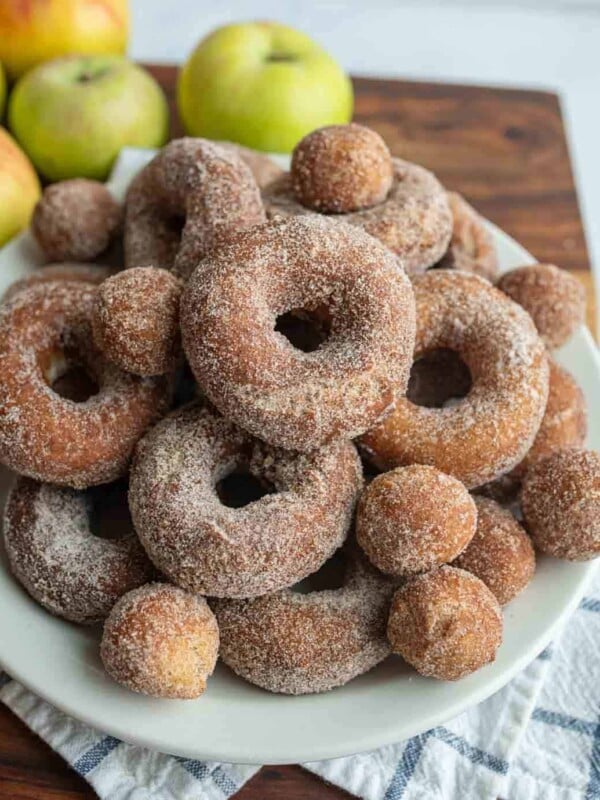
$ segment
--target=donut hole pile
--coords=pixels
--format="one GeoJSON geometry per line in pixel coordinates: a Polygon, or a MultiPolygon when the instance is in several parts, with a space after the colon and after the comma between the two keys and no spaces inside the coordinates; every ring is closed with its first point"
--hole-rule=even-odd
{"type": "Polygon", "coordinates": [[[31,597],[51,613],[80,624],[104,623],[100,654],[108,675],[125,687],[153,697],[197,699],[206,689],[218,657],[243,679],[271,692],[295,695],[326,691],[353,680],[395,652],[424,677],[459,680],[493,661],[504,634],[502,608],[528,587],[540,553],[576,561],[600,555],[600,459],[584,447],[588,419],[582,391],[552,355],[583,319],[583,292],[572,277],[552,265],[521,266],[498,279],[498,262],[488,225],[463,197],[448,190],[424,167],[393,157],[378,133],[356,124],[317,129],[297,145],[288,174],[263,155],[232,144],[187,138],[170,142],[133,178],[122,205],[94,181],[70,181],[47,188],[33,217],[33,233],[50,264],[11,286],[0,303],[0,461],[18,474],[5,508],[4,539],[11,570],[31,597]],[[125,270],[93,263],[123,247],[125,270]]]}

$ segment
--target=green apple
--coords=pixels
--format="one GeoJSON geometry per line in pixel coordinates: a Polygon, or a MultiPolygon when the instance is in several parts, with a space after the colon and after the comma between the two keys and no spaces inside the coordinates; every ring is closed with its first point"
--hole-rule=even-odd
{"type": "Polygon", "coordinates": [[[7,241],[28,225],[34,207],[40,196],[40,185],[36,174],[30,162],[7,131],[0,127],[0,246],[4,245],[7,241]]]}
{"type": "Polygon", "coordinates": [[[4,70],[2,65],[0,62],[0,121],[3,115],[6,98],[7,89],[6,84],[6,80],[4,70]]]}
{"type": "Polygon", "coordinates": [[[177,90],[178,107],[183,124],[188,134],[215,139],[231,140],[260,150],[285,153],[291,151],[300,139],[310,131],[327,124],[346,123],[351,119],[353,107],[353,92],[350,80],[335,60],[305,34],[271,21],[228,25],[218,29],[201,41],[180,72],[177,90]]]}
{"type": "Polygon", "coordinates": [[[19,142],[40,172],[50,180],[60,180],[75,177],[105,179],[123,146],[156,147],[165,143],[168,131],[168,107],[161,89],[147,72],[122,57],[109,55],[61,58],[41,65],[28,72],[18,81],[11,94],[8,109],[9,125],[19,142]]]}

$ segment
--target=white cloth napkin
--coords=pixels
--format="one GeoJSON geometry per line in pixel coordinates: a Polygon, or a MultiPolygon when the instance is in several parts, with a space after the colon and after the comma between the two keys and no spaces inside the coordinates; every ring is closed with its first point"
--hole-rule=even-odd
{"type": "MultiPolygon", "coordinates": [[[[364,754],[304,765],[307,769],[365,800],[516,800],[600,800],[600,579],[598,575],[558,642],[546,650],[502,690],[484,702],[439,727],[401,743],[364,754]]],[[[5,675],[0,672],[0,699],[92,785],[102,800],[222,800],[231,796],[256,773],[259,767],[198,761],[162,754],[123,743],[64,715],[5,675]]],[[[151,152],[129,151],[123,154],[110,182],[114,192],[120,195],[129,177],[149,159],[151,152]]]]}

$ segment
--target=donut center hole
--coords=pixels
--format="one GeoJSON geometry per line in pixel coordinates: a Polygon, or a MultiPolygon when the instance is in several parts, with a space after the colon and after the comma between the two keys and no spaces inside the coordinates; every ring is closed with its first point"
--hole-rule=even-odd
{"type": "Polygon", "coordinates": [[[92,535],[104,539],[121,539],[133,532],[133,525],[130,514],[127,496],[127,482],[119,481],[113,484],[92,487],[86,491],[87,501],[89,505],[89,527],[92,535]]]}
{"type": "Polygon", "coordinates": [[[222,504],[230,508],[241,508],[259,500],[266,495],[276,493],[276,487],[265,479],[260,479],[251,473],[247,467],[241,466],[235,468],[219,480],[216,485],[216,492],[222,504]]]}
{"type": "Polygon", "coordinates": [[[303,352],[308,353],[318,350],[329,337],[331,326],[327,313],[318,315],[314,310],[302,309],[292,309],[278,316],[275,323],[274,330],[286,338],[293,347],[303,352]]]}
{"type": "Polygon", "coordinates": [[[308,576],[290,588],[293,592],[301,594],[307,594],[314,592],[339,589],[344,585],[347,562],[343,553],[339,549],[318,571],[308,576]]]}
{"type": "Polygon", "coordinates": [[[83,365],[61,353],[52,357],[49,365],[45,371],[46,380],[52,391],[61,397],[81,404],[99,392],[99,385],[95,379],[83,365]]]}
{"type": "Polygon", "coordinates": [[[407,393],[407,398],[415,405],[432,408],[441,408],[450,406],[467,395],[472,388],[472,378],[471,373],[467,365],[456,351],[446,348],[439,348],[430,351],[419,358],[414,362],[411,370],[407,393]]]}

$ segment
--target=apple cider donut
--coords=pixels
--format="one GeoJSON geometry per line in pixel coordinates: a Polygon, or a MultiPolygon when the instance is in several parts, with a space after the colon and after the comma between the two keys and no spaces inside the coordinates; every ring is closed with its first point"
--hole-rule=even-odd
{"type": "Polygon", "coordinates": [[[46,187],[34,210],[31,223],[32,233],[49,261],[91,261],[107,249],[121,227],[122,219],[122,208],[103,184],[97,181],[81,178],[77,178],[56,183],[46,187]]]}
{"type": "Polygon", "coordinates": [[[458,192],[448,192],[447,195],[453,219],[453,228],[449,248],[435,268],[456,269],[474,273],[494,282],[498,275],[498,261],[493,238],[483,219],[477,211],[458,192]]]}
{"type": "Polygon", "coordinates": [[[130,592],[119,600],[105,622],[100,652],[105,669],[114,680],[129,689],[149,696],[176,699],[192,699],[204,694],[207,681],[215,668],[219,646],[219,633],[216,620],[205,599],[164,583],[151,583],[130,592]]]}
{"type": "Polygon", "coordinates": [[[34,271],[10,285],[2,297],[1,302],[5,302],[22,290],[36,284],[58,281],[70,281],[99,284],[108,278],[113,272],[111,267],[84,263],[58,263],[48,265],[34,271]]]}
{"type": "Polygon", "coordinates": [[[373,668],[389,654],[390,648],[386,638],[386,620],[395,583],[380,574],[357,552],[347,547],[343,552],[347,560],[343,583],[340,588],[310,591],[305,594],[290,588],[250,600],[219,600],[212,603],[219,624],[221,639],[221,658],[236,673],[246,680],[271,692],[296,695],[326,691],[343,684],[373,668]]]}
{"type": "Polygon", "coordinates": [[[134,525],[152,561],[172,582],[192,592],[220,597],[252,597],[288,586],[316,570],[344,542],[362,481],[362,470],[356,450],[350,442],[340,442],[307,455],[276,450],[254,439],[209,409],[194,404],[172,413],[158,424],[139,443],[130,476],[130,506],[134,525]],[[260,488],[255,500],[238,508],[239,497],[228,497],[227,481],[245,478],[260,488]]]}
{"type": "Polygon", "coordinates": [[[183,282],[166,270],[153,267],[137,267],[118,273],[102,283],[97,292],[92,319],[94,341],[106,358],[121,369],[134,374],[151,376],[165,374],[174,368],[180,348],[179,321],[179,301],[183,282]]]}
{"type": "MultiPolygon", "coordinates": [[[[452,216],[445,191],[435,176],[422,167],[396,158],[392,159],[392,184],[387,189],[386,151],[372,145],[375,134],[366,141],[358,140],[355,144],[366,149],[366,154],[355,153],[351,159],[343,155],[349,172],[345,176],[338,161],[335,148],[339,145],[341,154],[347,154],[347,138],[356,139],[346,133],[347,126],[335,126],[325,135],[315,131],[299,143],[294,153],[291,173],[286,173],[266,187],[262,194],[269,217],[315,214],[314,206],[319,203],[319,209],[336,211],[359,205],[358,210],[336,213],[334,217],[364,230],[379,240],[401,258],[402,264],[409,274],[421,272],[436,263],[446,251],[452,234],[452,216]],[[321,172],[321,158],[315,155],[312,140],[322,149],[326,148],[321,172]],[[353,180],[351,169],[358,159],[361,164],[358,181],[353,180]],[[368,179],[365,174],[367,163],[374,158],[377,166],[368,179]],[[345,194],[336,200],[334,194],[339,191],[345,194]],[[327,188],[329,179],[333,181],[331,191],[327,188]],[[308,175],[312,166],[315,170],[315,175],[308,175]]],[[[363,131],[362,126],[349,126],[363,131]]]]}
{"type": "Polygon", "coordinates": [[[459,271],[433,270],[413,280],[417,312],[417,330],[415,360],[433,350],[444,348],[456,351],[471,371],[472,387],[464,398],[443,408],[417,406],[407,398],[400,398],[391,414],[361,439],[362,452],[381,470],[414,463],[429,464],[457,478],[471,488],[484,484],[507,472],[520,462],[531,446],[542,420],[548,393],[548,364],[545,349],[529,316],[517,305],[479,276],[459,271]]]}
{"type": "Polygon", "coordinates": [[[33,598],[52,613],[74,622],[90,624],[103,620],[120,596],[152,579],[154,569],[132,528],[123,538],[109,539],[94,535],[90,527],[90,499],[88,493],[41,483],[25,477],[19,477],[9,493],[4,518],[4,540],[11,571],[33,598]]]}
{"type": "Polygon", "coordinates": [[[217,242],[237,231],[264,222],[265,214],[258,187],[250,169],[237,152],[207,140],[187,137],[170,142],[134,179],[127,193],[124,246],[126,267],[153,265],[172,270],[185,280],[189,277],[204,254],[217,242]]]}
{"type": "Polygon", "coordinates": [[[0,372],[4,376],[0,384],[0,461],[15,471],[43,481],[80,488],[114,480],[126,471],[133,448],[148,426],[159,416],[169,400],[170,383],[162,379],[142,379],[121,371],[104,360],[92,343],[91,315],[97,287],[84,282],[57,282],[33,285],[0,306],[0,372]],[[96,390],[85,402],[75,402],[59,395],[52,388],[54,382],[74,366],[82,368],[93,380],[96,390]]]}
{"type": "Polygon", "coordinates": [[[184,290],[181,309],[182,344],[197,381],[212,403],[230,420],[272,445],[306,452],[337,438],[353,438],[368,429],[389,410],[406,388],[414,339],[414,305],[410,283],[393,253],[362,231],[317,215],[272,221],[239,234],[233,242],[208,254],[184,290]],[[332,319],[329,337],[312,353],[297,349],[275,329],[278,317],[293,309],[315,309],[326,304],[332,319]]]}

